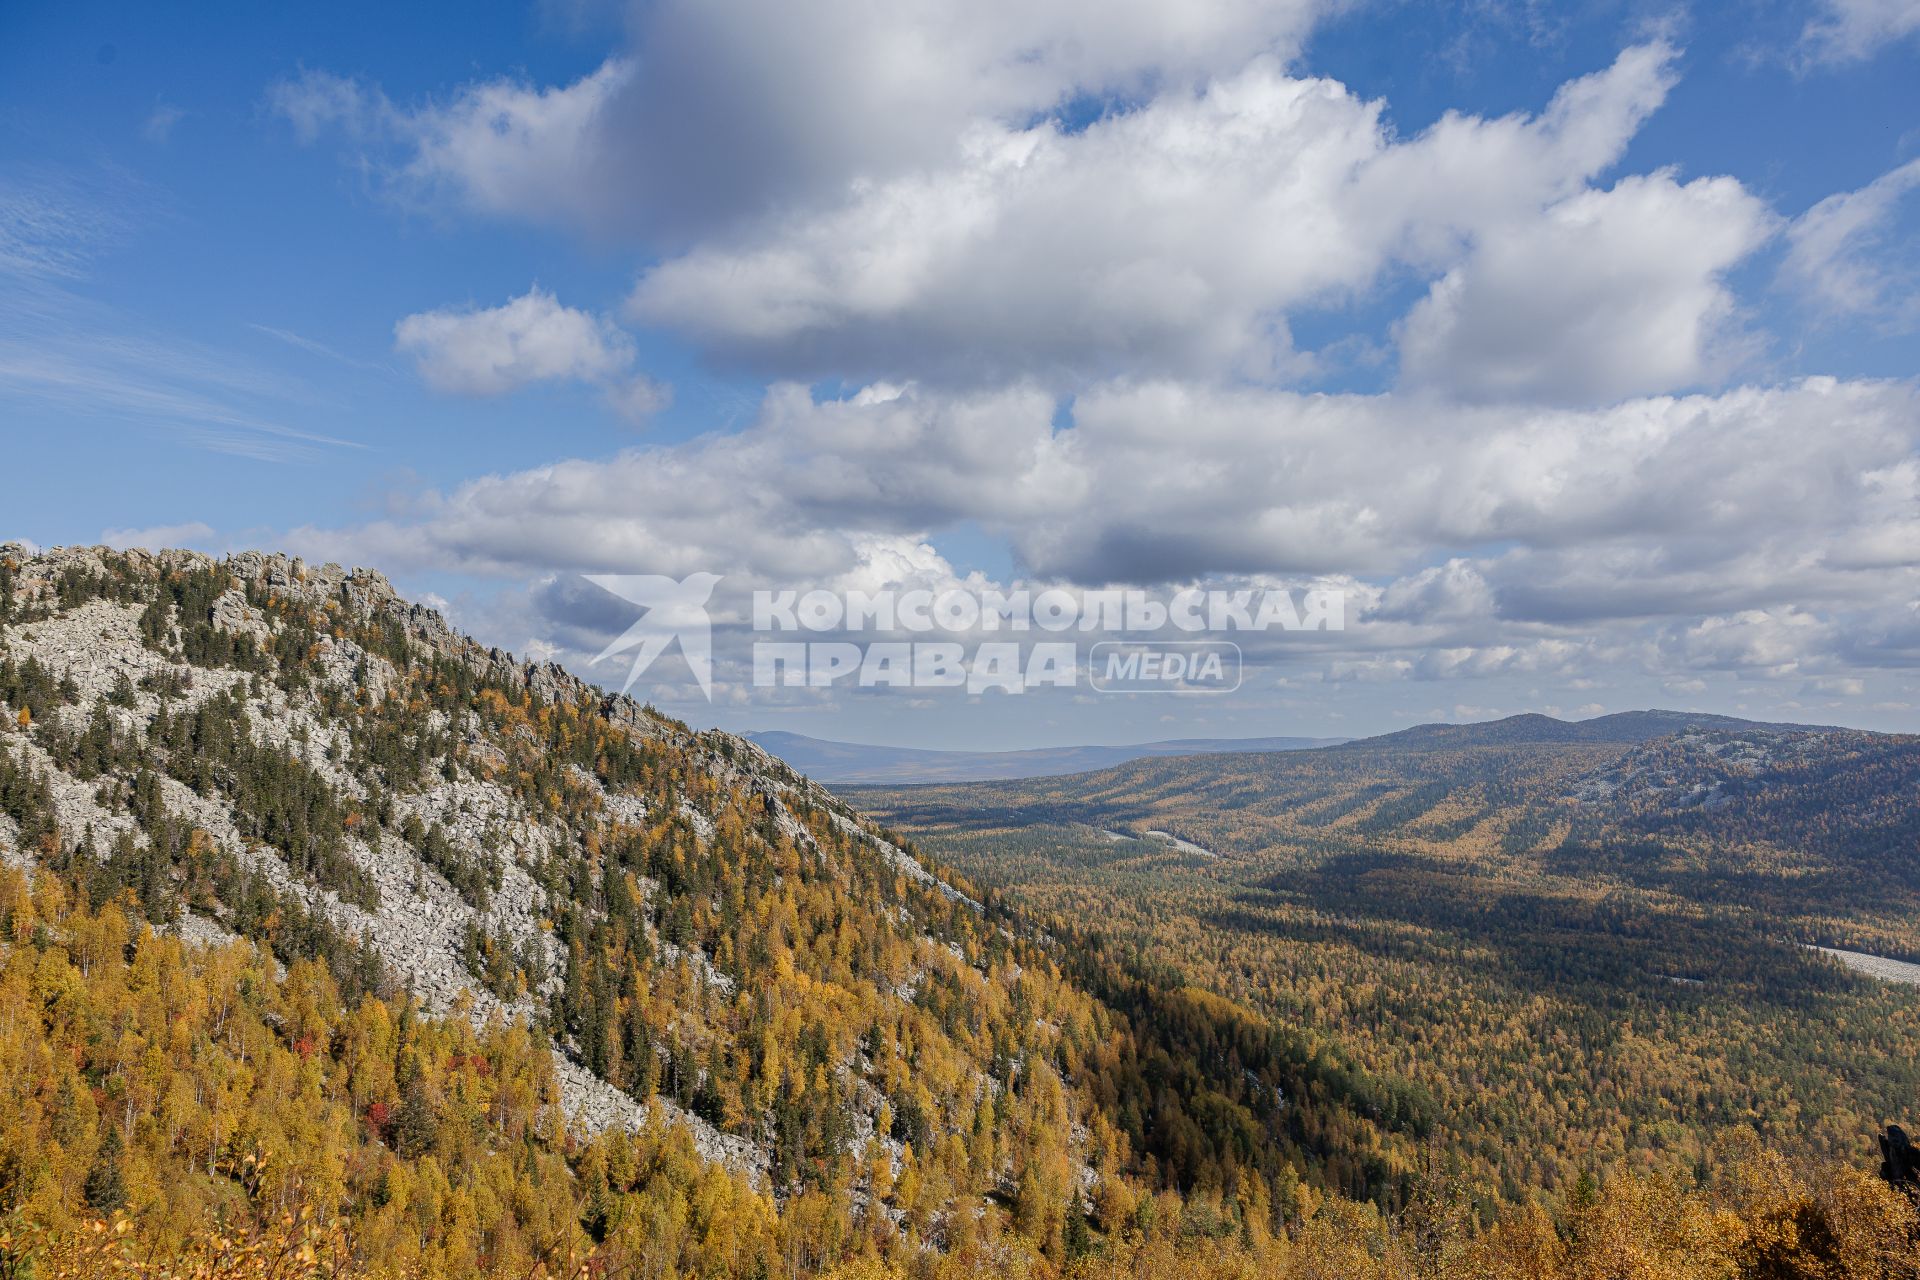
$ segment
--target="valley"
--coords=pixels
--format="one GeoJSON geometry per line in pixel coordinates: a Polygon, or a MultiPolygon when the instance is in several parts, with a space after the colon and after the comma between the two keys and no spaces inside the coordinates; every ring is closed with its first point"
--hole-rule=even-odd
{"type": "Polygon", "coordinates": [[[1404,1089],[1489,1200],[1522,1198],[1530,1186],[1560,1187],[1615,1161],[1682,1168],[1702,1159],[1717,1130],[1746,1124],[1800,1153],[1847,1149],[1908,1108],[1919,1084],[1920,1004],[1910,987],[1851,970],[1810,947],[1854,950],[1897,961],[1920,947],[1920,740],[1798,726],[1767,726],[1654,712],[1570,725],[1536,716],[1476,726],[1434,726],[1314,751],[1143,761],[1070,778],[848,793],[936,855],[1111,957],[1170,971],[1255,1013],[1323,1036],[1365,1070],[1404,1089]],[[1185,847],[1147,837],[1151,830],[1176,834],[1185,847]]]}

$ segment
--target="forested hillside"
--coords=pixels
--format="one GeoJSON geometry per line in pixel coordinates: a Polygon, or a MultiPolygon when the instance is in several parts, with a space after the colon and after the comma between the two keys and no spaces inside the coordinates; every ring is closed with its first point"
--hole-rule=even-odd
{"type": "Polygon", "coordinates": [[[1158,968],[1285,1025],[1311,1029],[1370,1079],[1388,1082],[1461,1167],[1486,1213],[1619,1160],[1650,1169],[1697,1166],[1725,1126],[1749,1126],[1801,1156],[1857,1148],[1861,1135],[1906,1113],[1920,1092],[1920,1003],[1915,990],[1853,975],[1807,943],[1912,959],[1920,916],[1920,739],[1640,713],[1571,725],[1543,717],[1398,734],[1317,751],[1148,761],[1065,779],[847,793],[1074,939],[1074,950],[1158,968]]]}
{"type": "Polygon", "coordinates": [[[1314,1197],[1270,1231],[1257,1216],[1230,1222],[1211,1196],[1138,1193],[1116,1180],[1093,1200],[1106,1232],[1075,1227],[1064,1269],[990,1214],[958,1217],[938,1248],[907,1247],[909,1230],[876,1207],[890,1200],[950,1214],[956,1188],[924,1181],[917,1163],[871,1189],[878,1200],[771,1195],[750,1176],[703,1158],[687,1129],[656,1115],[639,1132],[567,1137],[548,1049],[529,1028],[427,1015],[406,998],[344,997],[323,964],[304,960],[283,971],[263,950],[238,942],[208,947],[158,935],[112,903],[96,911],[55,879],[0,868],[0,997],[11,1014],[0,1034],[0,1270],[9,1276],[301,1280],[348,1276],[834,1276],[841,1280],[1042,1275],[1380,1280],[1656,1276],[1682,1280],[1910,1277],[1918,1218],[1907,1195],[1856,1166],[1796,1167],[1737,1132],[1721,1140],[1693,1179],[1612,1171],[1556,1199],[1507,1207],[1485,1226],[1434,1149],[1424,1157],[1405,1205],[1392,1216],[1337,1197],[1314,1197]]]}
{"type": "MultiPolygon", "coordinates": [[[[1635,1142],[1592,1144],[1505,1169],[1418,1058],[1382,1052],[1330,1008],[1382,1020],[1396,977],[1347,967],[1338,936],[1288,962],[1320,966],[1316,999],[1281,1000],[1283,968],[1219,930],[1253,906],[1229,893],[1201,916],[1181,897],[1161,928],[1104,877],[1143,849],[1103,838],[1082,864],[1097,891],[1051,898],[982,887],[934,864],[745,741],[683,726],[545,667],[475,645],[371,575],[254,554],[230,558],[11,547],[0,554],[0,1267],[6,1275],[873,1276],[1612,1274],[1622,1258],[1674,1275],[1891,1274],[1915,1222],[1909,1202],[1863,1171],[1871,1123],[1840,1076],[1821,1113],[1827,1158],[1798,1164],[1752,1146],[1753,1130],[1784,1131],[1754,1109],[1666,1116],[1684,1168],[1635,1142]],[[1708,1120],[1747,1132],[1710,1140],[1708,1120]]],[[[1468,1046],[1491,1062],[1520,1060],[1536,1047],[1491,1025],[1468,1046]]],[[[1878,1019],[1887,1054],[1908,1043],[1904,1011],[1861,1003],[1844,1016],[1878,1019]]],[[[1011,838],[973,861],[989,872],[1050,851],[1011,838]]],[[[1460,992],[1400,989],[1400,1017],[1460,992]]],[[[1614,1081],[1615,1097],[1662,1086],[1652,1069],[1614,1081]]],[[[1152,856],[1224,863],[1156,838],[1152,856]]],[[[1620,760],[1572,761],[1569,786],[1620,760]]],[[[1403,927],[1385,945],[1426,946],[1403,927]]]]}
{"type": "MultiPolygon", "coordinates": [[[[15,1142],[8,1208],[35,1221],[76,1221],[91,1170],[124,1167],[113,1203],[174,1242],[246,1197],[249,1156],[307,1188],[272,1200],[352,1208],[357,1229],[377,1236],[397,1160],[441,1190],[404,1198],[420,1262],[444,1274],[535,1257],[561,1222],[602,1238],[612,1191],[593,1202],[588,1152],[631,1132],[671,1145],[751,1202],[799,1275],[862,1249],[1056,1267],[1155,1218],[1154,1195],[1177,1192],[1226,1238],[1264,1238],[1323,1186],[1361,1182],[1391,1197],[1406,1183],[1407,1124],[1354,1107],[1374,1087],[1308,1040],[1201,994],[1081,980],[1053,940],[879,836],[850,810],[742,739],[695,732],[564,674],[473,645],[369,575],[267,557],[10,550],[0,562],[0,856],[43,882],[19,921],[82,917],[164,985],[182,955],[159,938],[265,948],[231,953],[210,981],[258,991],[267,955],[291,984],[255,1011],[275,1044],[320,1074],[314,1113],[282,1123],[258,1042],[220,1044],[191,1014],[134,1031],[88,960],[76,968],[98,1015],[50,1006],[38,1034],[18,1024],[22,1118],[51,1097],[60,1140],[15,1142]],[[275,1009],[292,991],[314,992],[304,1031],[275,1009]],[[1188,1035],[1222,1047],[1230,1061],[1169,1056],[1188,1035]],[[376,1069],[355,1045],[364,1018],[379,1023],[376,1069]],[[511,1097],[475,1080],[518,1080],[511,1097]]],[[[15,946],[66,947],[65,931],[20,924],[15,946]]],[[[721,1268],[755,1274],[752,1247],[721,1268]]]]}

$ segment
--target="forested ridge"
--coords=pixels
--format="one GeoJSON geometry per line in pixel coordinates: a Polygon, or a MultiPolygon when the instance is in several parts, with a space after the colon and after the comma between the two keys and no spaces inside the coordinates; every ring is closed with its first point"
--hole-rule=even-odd
{"type": "MultiPolygon", "coordinates": [[[[866,1276],[1619,1274],[1625,1258],[1672,1275],[1897,1275],[1914,1226],[1909,1202],[1866,1172],[1878,1116],[1835,1110],[1827,1151],[1794,1141],[1752,1109],[1674,1121],[1682,1160],[1651,1158],[1644,1143],[1574,1149],[1490,1186],[1488,1152],[1415,1058],[1386,1053],[1330,1009],[1406,1017],[1422,996],[1338,963],[1338,929],[1285,959],[1318,970],[1318,997],[1300,1000],[1228,927],[1296,909],[1278,882],[1204,906],[1183,896],[1161,930],[1115,886],[1180,888],[1137,865],[1138,841],[1058,850],[1016,831],[991,846],[940,843],[982,875],[948,871],[744,741],[686,726],[462,638],[372,576],[283,558],[9,549],[0,562],[0,1271],[24,1274],[866,1276]],[[1004,874],[1009,857],[1086,871],[1088,886],[1051,898],[1004,874]]],[[[1525,1054],[1488,1034],[1479,1052],[1525,1054]]],[[[1391,946],[1426,946],[1409,926],[1391,946]]]]}
{"type": "Polygon", "coordinates": [[[1853,975],[1805,943],[1912,958],[1920,909],[1920,739],[1643,712],[1584,728],[1542,718],[1398,734],[1317,751],[1143,761],[1071,778],[899,789],[847,788],[847,794],[1056,928],[1077,934],[1076,950],[1129,958],[1288,1026],[1309,1029],[1443,1141],[1484,1217],[1616,1161],[1644,1169],[1699,1167],[1727,1127],[1751,1128],[1800,1157],[1853,1148],[1861,1135],[1908,1112],[1920,1087],[1920,1005],[1913,990],[1853,975]]]}

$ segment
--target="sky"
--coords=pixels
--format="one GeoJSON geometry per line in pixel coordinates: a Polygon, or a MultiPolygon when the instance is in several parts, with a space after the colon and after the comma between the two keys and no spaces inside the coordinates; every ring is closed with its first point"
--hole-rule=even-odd
{"type": "Polygon", "coordinates": [[[1920,0],[1763,0],[1735,5],[1379,0],[809,0],[537,0],[528,6],[11,4],[0,26],[0,540],[233,550],[255,546],[378,569],[483,640],[620,687],[624,660],[592,661],[640,612],[581,575],[715,575],[712,698],[671,650],[633,690],[692,723],[906,745],[987,748],[1191,737],[1358,733],[1532,711],[1576,717],[1653,705],[1915,732],[1920,712],[1920,0]],[[750,678],[752,590],[1338,590],[1346,629],[1248,637],[1241,686],[1231,694],[757,687],[750,678]]]}

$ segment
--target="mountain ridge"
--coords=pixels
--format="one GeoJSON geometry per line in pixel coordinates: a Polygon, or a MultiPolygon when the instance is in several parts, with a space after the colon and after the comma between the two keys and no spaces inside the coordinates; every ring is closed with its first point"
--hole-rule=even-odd
{"type": "Polygon", "coordinates": [[[1573,722],[1540,713],[1523,713],[1494,720],[1463,723],[1434,722],[1337,744],[1339,748],[1359,749],[1451,747],[1559,743],[1634,744],[1695,729],[1716,731],[1829,733],[1855,731],[1836,726],[1759,721],[1711,713],[1685,712],[1651,708],[1603,715],[1573,722]]]}
{"type": "Polygon", "coordinates": [[[1875,989],[1805,948],[1826,947],[1891,960],[1920,961],[1911,924],[1920,905],[1920,736],[1762,724],[1655,710],[1568,724],[1542,716],[1406,731],[1316,751],[1161,758],[1068,778],[851,790],[850,796],[941,858],[1032,910],[1052,910],[1271,1011],[1315,1008],[1366,1068],[1393,1067],[1429,1096],[1447,1148],[1493,1185],[1568,1184],[1597,1138],[1621,1150],[1690,1141],[1778,1095],[1820,1100],[1774,1135],[1810,1158],[1905,1106],[1912,1057],[1893,1040],[1920,1048],[1920,1012],[1907,989],[1875,989]],[[1803,1032],[1803,1009],[1830,1010],[1803,1032]]]}
{"type": "Polygon", "coordinates": [[[1179,739],[1116,746],[1092,745],[997,751],[975,751],[888,747],[815,738],[787,731],[747,731],[741,735],[816,782],[857,788],[1028,780],[1094,773],[1136,761],[1190,756],[1250,754],[1306,750],[1446,749],[1466,747],[1564,743],[1636,744],[1693,730],[1784,734],[1862,732],[1838,726],[1759,721],[1717,714],[1649,708],[1569,721],[1539,713],[1523,713],[1491,721],[1426,723],[1360,738],[1293,736],[1179,739]]]}
{"type": "MultiPolygon", "coordinates": [[[[10,705],[10,715],[54,733],[67,713],[110,703],[123,728],[143,716],[182,716],[217,705],[215,719],[236,718],[263,752],[281,751],[345,793],[367,791],[339,762],[354,748],[314,705],[234,668],[184,661],[188,645],[219,654],[263,652],[289,625],[271,601],[307,604],[340,621],[332,635],[316,635],[310,653],[323,699],[357,687],[356,701],[377,703],[403,681],[394,659],[345,633],[358,625],[470,672],[481,687],[523,692],[530,706],[588,708],[628,742],[685,751],[702,776],[750,792],[788,839],[812,840],[794,810],[817,810],[904,876],[977,913],[980,906],[874,832],[849,808],[748,740],[717,732],[697,733],[620,695],[608,695],[553,663],[525,662],[456,633],[436,610],[404,601],[376,570],[307,565],[297,557],[246,551],[217,559],[197,552],[58,547],[36,552],[14,542],[0,547],[7,570],[4,647],[11,666],[32,663],[65,687],[69,704],[47,720],[10,705]],[[201,600],[173,602],[180,652],[155,650],[140,633],[151,602],[122,602],[85,584],[118,575],[131,582],[209,578],[201,600]],[[167,679],[183,686],[154,692],[144,686],[167,679]],[[189,622],[184,612],[204,607],[204,620],[189,622]]],[[[458,723],[434,709],[425,728],[456,755],[469,754],[477,767],[390,799],[404,820],[441,835],[444,861],[478,858],[483,843],[504,838],[515,855],[499,859],[482,909],[392,830],[380,829],[353,849],[343,885],[318,885],[295,869],[284,851],[243,830],[218,799],[173,776],[154,776],[153,787],[168,816],[234,854],[245,873],[374,951],[393,974],[437,1013],[463,1005],[478,1023],[497,1013],[524,1019],[563,987],[561,956],[539,926],[552,904],[524,863],[552,855],[562,835],[481,775],[499,750],[472,716],[458,723]],[[492,992],[463,963],[475,932],[531,964],[531,988],[513,997],[492,992]]],[[[641,1128],[652,1104],[692,1130],[702,1155],[764,1176],[765,1156],[666,1098],[641,1104],[583,1066],[576,1055],[555,1051],[565,1110],[587,1132],[641,1128]]],[[[130,811],[101,802],[102,789],[68,771],[42,743],[17,731],[4,738],[49,791],[54,822],[71,842],[104,845],[138,839],[142,824],[130,811]]],[[[185,907],[169,927],[187,937],[217,942],[235,937],[229,922],[185,907]]],[[[684,954],[705,983],[732,987],[704,953],[662,940],[665,955],[684,954]]],[[[594,801],[621,819],[645,821],[649,807],[601,787],[594,801]]],[[[0,861],[28,865],[17,825],[0,814],[0,861]]],[[[672,816],[710,834],[715,820],[683,796],[672,816]]],[[[599,785],[576,763],[562,784],[599,785]]]]}
{"type": "Polygon", "coordinates": [[[751,731],[743,735],[817,782],[854,784],[983,781],[1043,777],[1093,771],[1136,759],[1194,754],[1311,749],[1338,744],[1345,739],[1283,736],[1236,739],[1184,739],[1115,746],[1089,745],[997,751],[976,751],[886,747],[821,739],[784,731],[751,731]]]}

